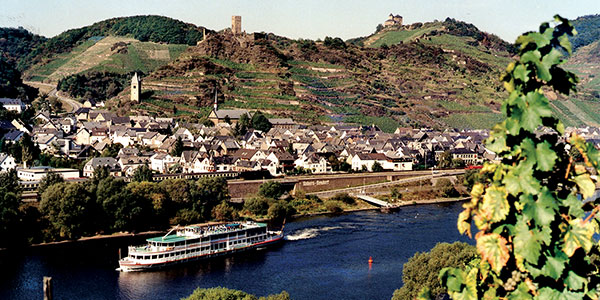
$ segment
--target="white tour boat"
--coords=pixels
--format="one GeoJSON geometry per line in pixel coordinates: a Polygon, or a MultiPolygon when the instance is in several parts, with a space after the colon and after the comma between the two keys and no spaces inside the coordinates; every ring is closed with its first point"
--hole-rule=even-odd
{"type": "Polygon", "coordinates": [[[119,260],[119,270],[124,272],[141,271],[169,266],[174,264],[224,255],[265,247],[283,240],[283,231],[270,231],[265,223],[249,222],[241,222],[239,223],[198,226],[189,226],[171,229],[165,236],[149,238],[146,245],[138,246],[128,246],[128,256],[119,260]],[[177,231],[175,235],[170,235],[173,231],[177,231]]]}

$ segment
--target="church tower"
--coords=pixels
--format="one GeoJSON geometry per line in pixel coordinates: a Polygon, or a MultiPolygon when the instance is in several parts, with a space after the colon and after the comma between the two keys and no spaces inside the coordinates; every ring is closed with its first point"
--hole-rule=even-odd
{"type": "Polygon", "coordinates": [[[132,78],[131,81],[131,101],[134,102],[139,103],[141,98],[141,84],[142,84],[140,76],[138,76],[137,71],[132,78]]]}

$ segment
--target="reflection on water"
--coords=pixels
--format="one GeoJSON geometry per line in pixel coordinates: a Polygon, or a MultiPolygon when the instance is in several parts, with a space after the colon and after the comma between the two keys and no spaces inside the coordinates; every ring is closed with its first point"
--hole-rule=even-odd
{"type": "Polygon", "coordinates": [[[134,241],[130,239],[57,249],[34,250],[26,255],[16,254],[0,256],[0,299],[37,299],[42,297],[42,276],[53,276],[55,299],[179,299],[188,295],[197,287],[206,288],[220,286],[242,290],[259,296],[288,291],[293,299],[389,299],[395,289],[401,286],[402,266],[416,251],[428,251],[439,241],[468,240],[456,231],[456,219],[461,209],[459,204],[404,207],[400,212],[392,214],[382,214],[378,212],[362,212],[332,217],[324,216],[299,220],[286,225],[287,240],[275,248],[245,253],[231,257],[211,259],[149,272],[120,273],[116,271],[119,248],[126,249],[126,245],[140,243],[144,239],[134,241]],[[369,265],[369,257],[374,259],[369,265]]]}

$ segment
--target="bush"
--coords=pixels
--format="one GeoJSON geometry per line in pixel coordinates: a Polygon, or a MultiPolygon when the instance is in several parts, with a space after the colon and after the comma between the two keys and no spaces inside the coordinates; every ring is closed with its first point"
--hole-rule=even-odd
{"type": "Polygon", "coordinates": [[[355,199],[346,193],[339,193],[337,194],[331,198],[329,199],[332,200],[339,201],[344,203],[347,204],[353,204],[355,203],[355,199]]]}
{"type": "Polygon", "coordinates": [[[260,197],[256,197],[244,201],[244,209],[256,216],[262,216],[267,214],[268,213],[269,205],[268,200],[264,198],[260,197]]]}
{"type": "Polygon", "coordinates": [[[444,243],[439,243],[429,252],[421,253],[417,252],[403,267],[403,273],[402,278],[404,285],[399,289],[394,292],[392,300],[415,299],[421,289],[426,287],[431,291],[433,296],[446,293],[446,289],[441,286],[438,277],[439,272],[446,267],[458,267],[462,268],[474,259],[478,257],[474,246],[460,242],[456,242],[452,244],[444,243]]]}
{"type": "Polygon", "coordinates": [[[329,200],[324,203],[327,210],[332,213],[336,213],[335,214],[343,212],[342,205],[340,201],[333,200],[329,200]]]}
{"type": "Polygon", "coordinates": [[[274,203],[269,207],[268,212],[268,216],[272,221],[277,222],[281,222],[286,219],[286,218],[295,214],[295,209],[288,203],[284,201],[279,201],[274,203]]]}
{"type": "Polygon", "coordinates": [[[283,195],[284,191],[281,184],[279,182],[273,181],[267,181],[260,186],[259,189],[258,193],[259,195],[267,198],[278,199],[283,195]]]}
{"type": "Polygon", "coordinates": [[[450,180],[445,178],[441,178],[440,180],[439,178],[435,186],[443,197],[456,197],[460,194],[458,192],[450,180]]]}
{"type": "Polygon", "coordinates": [[[229,205],[226,201],[222,201],[219,205],[215,206],[212,210],[212,215],[216,220],[221,221],[226,221],[233,220],[237,219],[237,214],[233,207],[229,205]]]}
{"type": "Polygon", "coordinates": [[[196,289],[191,295],[186,298],[181,299],[184,300],[249,300],[289,300],[290,298],[288,293],[284,291],[279,294],[271,295],[264,297],[257,298],[256,296],[237,290],[233,290],[221,287],[217,287],[215,288],[202,289],[200,288],[196,289]]]}

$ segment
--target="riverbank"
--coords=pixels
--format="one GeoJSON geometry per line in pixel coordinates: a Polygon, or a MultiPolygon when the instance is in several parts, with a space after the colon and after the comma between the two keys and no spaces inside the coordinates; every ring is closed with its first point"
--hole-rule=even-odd
{"type": "MultiPolygon", "coordinates": [[[[444,198],[430,199],[424,200],[406,201],[392,204],[397,205],[400,207],[416,206],[420,205],[441,204],[447,203],[462,202],[470,200],[470,197],[461,197],[459,198],[444,198]]],[[[335,215],[357,212],[366,211],[377,211],[381,209],[381,207],[371,206],[372,207],[350,209],[346,209],[340,213],[335,213],[327,211],[323,212],[319,212],[304,214],[297,214],[292,216],[292,220],[308,217],[318,216],[335,215]]]]}
{"type": "MultiPolygon", "coordinates": [[[[58,247],[80,244],[95,243],[105,241],[113,241],[121,239],[129,239],[134,238],[139,239],[152,237],[166,233],[169,229],[141,232],[137,233],[121,232],[108,235],[99,235],[88,237],[83,237],[76,240],[68,240],[52,242],[33,244],[26,247],[34,249],[58,247]]],[[[292,221],[298,219],[316,216],[322,216],[344,214],[365,211],[371,211],[380,210],[380,207],[372,206],[368,207],[364,207],[347,209],[340,213],[335,213],[328,211],[300,214],[295,214],[289,219],[292,221]]],[[[399,202],[394,204],[400,207],[414,206],[419,205],[438,204],[458,202],[466,201],[470,199],[469,197],[465,197],[461,198],[442,198],[399,202]]],[[[269,219],[257,219],[258,222],[265,222],[269,219]]],[[[8,251],[10,249],[2,248],[0,252],[8,251]]],[[[216,224],[220,222],[209,222],[204,224],[216,224]]]]}

